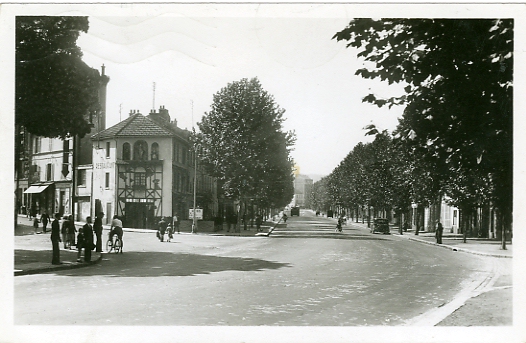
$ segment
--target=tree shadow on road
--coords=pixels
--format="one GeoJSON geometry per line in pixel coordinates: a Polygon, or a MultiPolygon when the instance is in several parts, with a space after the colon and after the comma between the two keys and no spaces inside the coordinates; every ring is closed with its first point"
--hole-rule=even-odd
{"type": "Polygon", "coordinates": [[[57,272],[62,275],[77,276],[97,275],[119,277],[149,277],[172,276],[193,276],[201,274],[209,274],[214,272],[233,271],[261,271],[267,269],[277,269],[290,266],[290,264],[259,259],[239,257],[230,257],[182,253],[158,252],[137,252],[132,251],[121,254],[104,254],[103,259],[100,263],[94,266],[73,271],[67,271],[57,272]]]}

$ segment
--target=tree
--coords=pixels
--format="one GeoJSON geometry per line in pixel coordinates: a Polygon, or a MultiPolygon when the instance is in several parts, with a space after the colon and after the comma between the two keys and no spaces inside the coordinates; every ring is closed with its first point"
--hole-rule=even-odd
{"type": "Polygon", "coordinates": [[[22,17],[16,18],[16,61],[15,118],[16,124],[24,127],[32,134],[48,137],[65,137],[77,135],[81,137],[90,132],[89,117],[99,110],[98,94],[101,78],[98,71],[87,66],[81,59],[82,53],[76,42],[81,32],[87,32],[89,26],[87,17],[22,17]]]}
{"type": "MultiPolygon", "coordinates": [[[[411,131],[413,138],[406,140],[415,160],[427,169],[422,174],[433,180],[433,187],[427,187],[426,198],[431,198],[434,192],[445,190],[447,184],[458,190],[470,188],[464,183],[476,180],[486,180],[489,184],[480,190],[488,190],[488,197],[500,211],[503,222],[510,226],[511,220],[513,185],[512,181],[513,131],[512,101],[513,49],[513,20],[485,19],[462,20],[452,19],[389,19],[385,20],[357,19],[351,21],[345,29],[335,34],[334,39],[348,41],[347,46],[359,49],[358,56],[368,62],[364,68],[357,70],[356,74],[369,79],[379,78],[390,83],[402,83],[405,87],[405,94],[382,100],[369,93],[362,100],[380,106],[407,105],[397,131],[406,138],[411,131]],[[469,174],[471,177],[456,177],[469,174]]],[[[466,195],[462,200],[475,198],[466,195]]]]}
{"type": "Polygon", "coordinates": [[[18,184],[21,174],[23,132],[39,136],[64,138],[74,136],[84,137],[91,130],[90,119],[100,108],[98,96],[100,83],[107,81],[99,76],[98,71],[87,66],[81,59],[82,53],[76,42],[81,32],[87,32],[89,26],[87,17],[20,16],[16,18],[15,114],[15,172],[16,178],[15,201],[18,205],[18,184]]]}
{"type": "Polygon", "coordinates": [[[219,180],[226,197],[241,201],[243,207],[248,199],[257,199],[262,203],[282,207],[289,203],[293,196],[292,160],[289,155],[295,140],[294,132],[284,132],[282,127],[284,110],[277,105],[272,95],[265,91],[256,77],[230,83],[214,95],[211,111],[206,114],[198,125],[201,132],[197,140],[203,151],[203,162],[208,171],[219,180]]]}

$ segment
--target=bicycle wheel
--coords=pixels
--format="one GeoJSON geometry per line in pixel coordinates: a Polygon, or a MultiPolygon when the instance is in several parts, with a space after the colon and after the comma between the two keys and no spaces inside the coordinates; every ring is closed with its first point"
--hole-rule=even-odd
{"type": "Polygon", "coordinates": [[[106,250],[107,252],[111,252],[111,251],[113,248],[113,244],[111,240],[108,240],[106,244],[106,250]]]}
{"type": "Polygon", "coordinates": [[[114,249],[115,253],[119,253],[122,249],[122,241],[118,238],[116,238],[114,246],[114,249]]]}

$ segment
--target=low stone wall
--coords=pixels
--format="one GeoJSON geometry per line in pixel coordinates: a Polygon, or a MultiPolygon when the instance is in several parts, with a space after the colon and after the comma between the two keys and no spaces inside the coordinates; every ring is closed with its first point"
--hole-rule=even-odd
{"type": "MultiPolygon", "coordinates": [[[[208,221],[198,220],[197,223],[197,232],[214,232],[214,221],[208,221]]],[[[180,223],[179,228],[181,232],[191,232],[192,230],[192,220],[182,220],[180,223]]]]}

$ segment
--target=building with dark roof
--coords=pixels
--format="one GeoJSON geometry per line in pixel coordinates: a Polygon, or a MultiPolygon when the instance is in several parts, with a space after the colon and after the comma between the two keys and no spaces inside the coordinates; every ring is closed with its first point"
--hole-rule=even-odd
{"type": "MultiPolygon", "coordinates": [[[[117,215],[122,218],[124,227],[143,228],[155,228],[159,218],[176,215],[181,219],[188,219],[188,210],[193,207],[193,190],[195,159],[193,148],[189,142],[190,132],[177,127],[176,122],[171,122],[168,111],[162,106],[158,112],[152,110],[147,117],[136,111],[131,111],[128,118],[115,125],[92,136],[94,169],[93,175],[95,206],[95,213],[104,212],[108,218],[117,215]]],[[[202,208],[206,219],[216,216],[217,207],[216,184],[214,180],[198,169],[197,185],[199,195],[198,207],[202,208]],[[209,194],[204,202],[203,194],[209,194]]]]}

